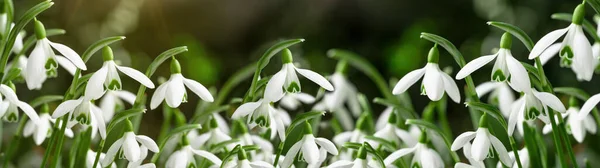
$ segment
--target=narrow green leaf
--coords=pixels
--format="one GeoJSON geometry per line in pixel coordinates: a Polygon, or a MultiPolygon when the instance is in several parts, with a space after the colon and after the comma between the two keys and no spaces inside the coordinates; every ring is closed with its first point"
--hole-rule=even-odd
{"type": "Polygon", "coordinates": [[[523,30],[513,25],[506,23],[503,22],[489,21],[487,24],[498,28],[503,30],[511,34],[519,39],[525,46],[530,52],[535,43],[532,40],[523,30]]]}
{"type": "Polygon", "coordinates": [[[253,79],[249,90],[249,94],[247,96],[244,100],[246,102],[255,97],[254,95],[257,89],[257,83],[260,77],[260,75],[262,71],[268,64],[273,56],[278,53],[282,50],[291,46],[297,44],[301,42],[304,42],[304,39],[290,39],[292,40],[287,40],[281,41],[270,47],[260,58],[257,63],[257,66],[253,76],[253,79]]]}
{"type": "Polygon", "coordinates": [[[255,70],[257,66],[255,62],[252,64],[247,66],[241,69],[232,75],[225,83],[218,92],[216,96],[216,99],[213,104],[215,106],[222,104],[226,99],[230,91],[236,86],[250,77],[251,77],[255,70]]]}
{"type": "Polygon", "coordinates": [[[253,151],[261,149],[260,146],[256,145],[247,145],[242,147],[246,152],[251,151],[253,151]]]}
{"type": "Polygon", "coordinates": [[[312,112],[308,112],[297,115],[289,126],[286,131],[286,135],[287,135],[297,126],[304,123],[306,121],[323,115],[326,113],[323,111],[310,111],[312,112]]]}
{"type": "Polygon", "coordinates": [[[44,95],[46,96],[41,96],[29,102],[29,105],[35,108],[43,104],[56,101],[61,101],[63,100],[63,96],[59,95],[44,95]]]}
{"type": "MultiPolygon", "coordinates": [[[[523,124],[524,136],[525,146],[527,149],[530,161],[531,167],[543,167],[539,164],[542,163],[539,153],[538,144],[544,145],[543,143],[539,143],[535,138],[536,130],[535,128],[531,128],[528,124],[523,124]]],[[[522,159],[525,156],[521,156],[522,159]]],[[[517,149],[512,149],[515,150],[519,150],[517,149]]]]}
{"type": "Polygon", "coordinates": [[[216,153],[220,150],[224,148],[228,145],[232,144],[239,143],[239,139],[233,139],[229,140],[223,141],[222,142],[215,144],[211,146],[210,145],[210,150],[208,150],[212,153],[216,153]]]}
{"type": "Polygon", "coordinates": [[[212,115],[210,114],[218,113],[222,111],[224,111],[232,107],[229,105],[225,105],[223,106],[217,107],[213,109],[207,110],[207,112],[205,112],[199,115],[192,118],[189,123],[203,123],[208,120],[208,116],[212,115]]]}
{"type": "Polygon", "coordinates": [[[600,0],[585,0],[585,2],[586,2],[595,10],[597,14],[600,14],[600,0]]]}
{"type": "Polygon", "coordinates": [[[125,36],[115,36],[113,37],[108,37],[97,41],[88,47],[85,51],[81,56],[83,61],[86,62],[91,58],[91,56],[104,47],[109,45],[115,42],[125,39],[125,36]]]}
{"type": "Polygon", "coordinates": [[[130,109],[126,110],[116,113],[112,120],[111,121],[108,125],[106,131],[107,129],[107,135],[109,134],[115,125],[124,120],[130,117],[135,116],[140,114],[145,113],[146,109],[140,109],[132,108],[134,109],[130,109]]]}
{"type": "Polygon", "coordinates": [[[466,102],[465,104],[469,107],[480,111],[485,112],[496,119],[498,121],[499,121],[506,131],[507,127],[507,126],[502,114],[498,108],[492,105],[486,103],[478,102],[466,102]]]}
{"type": "Polygon", "coordinates": [[[379,154],[379,152],[372,147],[368,142],[364,142],[363,144],[369,153],[370,153],[374,156],[375,156],[376,159],[380,165],[378,165],[384,168],[387,166],[385,165],[383,157],[379,154]]]}
{"type": "Polygon", "coordinates": [[[152,159],[152,163],[156,163],[162,152],[164,147],[168,141],[170,139],[174,136],[177,135],[181,135],[189,131],[202,128],[202,125],[200,124],[188,124],[190,125],[186,125],[178,127],[169,132],[164,138],[160,139],[159,144],[159,152],[153,155],[152,159]]]}
{"type": "Polygon", "coordinates": [[[355,68],[359,70],[370,78],[376,85],[384,97],[389,100],[398,101],[393,95],[387,83],[383,77],[372,64],[368,64],[370,62],[357,54],[349,51],[338,49],[330,49],[327,53],[328,56],[339,60],[345,60],[351,65],[355,68]]]}
{"type": "Polygon", "coordinates": [[[188,51],[187,46],[179,46],[181,47],[176,47],[163,52],[157,56],[149,66],[146,72],[146,76],[151,77],[161,64],[167,60],[168,59],[174,56],[182,53],[188,51]]]}
{"type": "MultiPolygon", "coordinates": [[[[37,40],[35,36],[35,34],[32,34],[24,41],[22,50],[16,55],[18,56],[23,55],[32,47],[36,44],[37,40]]],[[[62,29],[46,29],[46,37],[48,37],[58,35],[62,35],[66,33],[66,31],[62,29]]]]}
{"type": "Polygon", "coordinates": [[[364,137],[366,138],[365,139],[371,140],[376,142],[380,144],[384,147],[391,151],[393,151],[397,149],[397,145],[385,139],[369,135],[364,137]]]}
{"type": "Polygon", "coordinates": [[[448,150],[449,151],[454,162],[459,162],[460,160],[456,152],[452,151],[450,147],[451,146],[450,139],[445,135],[441,129],[440,129],[435,125],[429,122],[417,119],[407,119],[406,122],[406,124],[411,125],[415,125],[425,129],[434,131],[435,132],[439,135],[441,136],[445,143],[448,150]]]}
{"type": "Polygon", "coordinates": [[[343,147],[351,149],[355,149],[358,150],[362,145],[361,143],[349,142],[345,142],[343,145],[343,147]]]}
{"type": "MultiPolygon", "coordinates": [[[[600,42],[600,37],[598,37],[596,29],[592,23],[586,19],[584,18],[582,25],[584,29],[588,34],[592,36],[596,42],[600,42]]],[[[551,17],[553,19],[560,20],[564,21],[571,22],[572,18],[572,14],[568,13],[554,13],[556,14],[552,14],[551,17]]]]}
{"type": "Polygon", "coordinates": [[[401,116],[404,118],[418,118],[418,114],[416,112],[409,109],[405,108],[398,103],[392,102],[392,101],[381,98],[375,98],[373,101],[374,103],[383,105],[396,108],[396,109],[401,111],[403,115],[401,116]]]}
{"type": "Polygon", "coordinates": [[[422,32],[420,37],[424,39],[428,40],[441,46],[445,49],[452,55],[454,59],[461,68],[466,64],[464,58],[460,52],[451,42],[444,38],[440,36],[434,34],[422,32]]]}
{"type": "Polygon", "coordinates": [[[572,87],[555,87],[554,90],[554,92],[563,94],[576,97],[582,100],[586,100],[590,98],[590,96],[588,93],[581,89],[572,87]]]}
{"type": "Polygon", "coordinates": [[[524,62],[521,62],[521,63],[525,68],[528,72],[529,75],[532,76],[534,76],[538,81],[540,78],[540,77],[538,73],[538,69],[534,66],[524,62]]]}
{"type": "Polygon", "coordinates": [[[18,78],[21,73],[21,69],[17,68],[12,68],[5,74],[4,75],[4,76],[2,80],[2,83],[6,83],[15,79],[18,78]]]}

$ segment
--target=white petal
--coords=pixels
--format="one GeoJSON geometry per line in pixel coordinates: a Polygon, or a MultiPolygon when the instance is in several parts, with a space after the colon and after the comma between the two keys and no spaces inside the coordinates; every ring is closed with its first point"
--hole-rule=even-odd
{"type": "Polygon", "coordinates": [[[211,94],[203,85],[196,81],[184,78],[183,81],[183,82],[187,88],[188,88],[197,95],[203,100],[209,102],[213,102],[214,100],[213,96],[211,94]]]}
{"type": "Polygon", "coordinates": [[[62,56],[58,56],[58,54],[55,58],[55,59],[60,66],[61,66],[68,72],[72,75],[74,75],[77,69],[77,67],[70,61],[66,58],[62,56]]]}
{"type": "Polygon", "coordinates": [[[454,168],[478,168],[474,166],[473,166],[463,163],[456,163],[454,166],[454,168]]]}
{"type": "Polygon", "coordinates": [[[116,65],[115,67],[120,71],[126,75],[139,82],[143,85],[149,88],[153,89],[155,86],[151,80],[144,74],[132,68],[128,67],[120,66],[116,65]]]}
{"type": "Polygon", "coordinates": [[[94,99],[98,99],[103,96],[105,92],[104,85],[104,83],[107,77],[108,69],[105,63],[98,71],[94,72],[87,82],[85,90],[85,96],[94,99]]]}
{"type": "Polygon", "coordinates": [[[83,70],[87,70],[86,65],[78,54],[70,48],[62,44],[56,43],[49,41],[48,42],[50,45],[51,46],[58,51],[68,59],[76,66],[80,69],[83,70]]]}
{"type": "Polygon", "coordinates": [[[384,160],[385,166],[390,165],[396,161],[397,160],[406,155],[410,153],[413,153],[416,149],[416,147],[412,147],[414,148],[404,148],[396,151],[392,153],[387,157],[384,160]]]}
{"type": "Polygon", "coordinates": [[[265,88],[264,95],[264,99],[268,101],[273,102],[277,101],[282,98],[284,94],[283,87],[285,80],[286,68],[282,68],[281,71],[278,72],[274,75],[269,80],[265,88]]]}
{"type": "Polygon", "coordinates": [[[137,142],[134,134],[132,133],[134,132],[126,132],[124,136],[124,141],[122,147],[123,153],[127,160],[128,160],[131,162],[138,161],[140,158],[140,147],[137,142]]]}
{"type": "Polygon", "coordinates": [[[338,151],[336,147],[332,142],[327,139],[323,138],[315,138],[315,142],[320,146],[325,149],[330,153],[334,155],[338,155],[338,151]]]}
{"type": "Polygon", "coordinates": [[[0,86],[0,94],[1,92],[2,96],[5,96],[8,101],[12,103],[14,103],[19,102],[19,101],[15,92],[9,86],[2,84],[0,86]]]}
{"type": "Polygon", "coordinates": [[[581,118],[587,117],[587,116],[592,110],[600,101],[600,94],[596,94],[596,95],[591,96],[583,105],[580,110],[579,115],[580,119],[581,118]]]}
{"type": "Polygon", "coordinates": [[[351,168],[354,164],[354,162],[346,160],[339,160],[335,162],[326,167],[327,168],[351,168]]]}
{"type": "Polygon", "coordinates": [[[490,141],[498,156],[501,162],[502,162],[506,165],[511,165],[513,164],[511,159],[509,157],[508,153],[506,149],[500,140],[494,136],[490,134],[488,137],[490,138],[490,141]]]}
{"type": "Polygon", "coordinates": [[[183,82],[183,76],[180,74],[172,74],[170,79],[169,80],[169,87],[167,88],[167,92],[165,98],[168,105],[173,108],[177,108],[182,102],[186,91],[185,90],[183,82]]]}
{"type": "Polygon", "coordinates": [[[43,83],[47,77],[46,73],[45,64],[47,60],[47,58],[44,51],[44,46],[43,48],[44,43],[42,41],[38,41],[35,47],[31,53],[28,59],[27,63],[26,74],[25,79],[29,90],[36,89],[41,89],[43,83]]]}
{"type": "Polygon", "coordinates": [[[489,152],[490,145],[490,141],[488,138],[488,133],[486,128],[480,128],[477,130],[477,134],[474,140],[472,145],[472,149],[471,153],[473,157],[473,159],[480,161],[484,160],[487,156],[489,152]]]}
{"type": "Polygon", "coordinates": [[[448,95],[454,102],[459,103],[461,99],[459,90],[455,82],[451,77],[444,73],[440,73],[440,75],[443,81],[444,85],[444,89],[448,95]]]}
{"type": "Polygon", "coordinates": [[[573,43],[573,55],[574,53],[573,64],[574,68],[581,69],[576,72],[579,80],[590,81],[593,75],[595,67],[593,64],[594,63],[591,46],[589,42],[583,32],[581,26],[578,26],[575,35],[573,43]]]}
{"type": "Polygon", "coordinates": [[[147,136],[141,135],[137,135],[135,138],[136,140],[146,147],[151,151],[155,152],[155,153],[159,152],[159,148],[155,141],[150,138],[147,136]]]}
{"type": "Polygon", "coordinates": [[[305,160],[308,164],[313,164],[318,163],[319,159],[320,156],[316,153],[319,153],[319,149],[315,142],[314,137],[311,135],[304,135],[304,137],[302,141],[303,142],[301,150],[303,154],[303,156],[305,160]]]}
{"type": "Polygon", "coordinates": [[[545,51],[541,53],[540,58],[540,62],[541,60],[542,65],[544,65],[552,58],[557,55],[557,54],[560,50],[562,47],[562,43],[557,43],[548,47],[545,51]]]}
{"type": "Polygon", "coordinates": [[[318,85],[329,91],[333,91],[334,89],[334,88],[330,82],[325,78],[319,74],[310,70],[305,69],[295,68],[296,71],[303,76],[312,81],[318,85]]]}
{"type": "Polygon", "coordinates": [[[565,29],[559,29],[551,32],[547,34],[538,41],[533,48],[530,53],[528,57],[530,59],[536,58],[537,57],[552,44],[559,38],[565,34],[567,32],[568,28],[563,28],[565,29]]]}
{"type": "Polygon", "coordinates": [[[338,134],[334,136],[332,140],[333,140],[333,142],[341,146],[345,144],[345,142],[349,142],[351,137],[354,135],[352,135],[353,133],[349,131],[346,132],[343,132],[338,134]]]}
{"type": "Polygon", "coordinates": [[[262,103],[262,101],[257,101],[259,102],[250,102],[243,104],[237,108],[234,112],[231,117],[234,119],[238,119],[248,115],[258,108],[262,103]]]}
{"type": "Polygon", "coordinates": [[[114,159],[122,145],[125,139],[121,138],[117,140],[110,146],[110,147],[107,151],[105,156],[104,159],[103,158],[101,164],[103,167],[107,167],[114,159]]]}
{"type": "Polygon", "coordinates": [[[39,128],[39,130],[35,132],[33,139],[34,139],[36,145],[40,146],[43,142],[47,137],[49,130],[48,132],[48,128],[39,128]]]}
{"type": "MultiPolygon", "coordinates": [[[[283,121],[280,119],[275,119],[276,128],[277,134],[278,134],[281,141],[285,141],[285,130],[286,132],[285,127],[283,121]]],[[[274,118],[274,116],[271,117],[274,118]]],[[[272,136],[271,138],[273,138],[272,136]]]]}
{"type": "Polygon", "coordinates": [[[395,129],[395,133],[402,141],[404,143],[408,146],[411,147],[417,144],[417,140],[412,136],[411,135],[411,134],[404,130],[400,129],[395,129]]]}
{"type": "Polygon", "coordinates": [[[451,146],[451,150],[454,151],[455,151],[461,148],[471,141],[476,135],[476,132],[469,131],[461,134],[455,139],[451,146]]]}
{"type": "Polygon", "coordinates": [[[118,91],[112,91],[112,93],[113,93],[120,98],[124,100],[128,103],[130,104],[134,104],[135,103],[136,95],[128,91],[122,90],[118,91]]]}
{"type": "Polygon", "coordinates": [[[590,117],[586,117],[583,122],[584,126],[588,131],[589,132],[592,134],[596,134],[597,130],[596,122],[590,117]]]}
{"type": "Polygon", "coordinates": [[[473,60],[468,63],[457,73],[456,78],[458,80],[462,79],[469,75],[476,70],[479,69],[493,60],[498,55],[496,54],[492,55],[490,55],[482,56],[473,60]]]}
{"type": "Polygon", "coordinates": [[[252,168],[271,168],[274,166],[266,162],[262,161],[254,161],[249,163],[250,164],[252,168]]]}
{"type": "Polygon", "coordinates": [[[169,83],[170,82],[165,82],[156,89],[153,94],[151,101],[151,109],[155,109],[162,103],[165,98],[166,93],[169,83]]]}
{"type": "Polygon", "coordinates": [[[441,78],[440,71],[438,65],[433,63],[429,63],[426,67],[426,71],[423,80],[423,84],[426,94],[430,100],[435,101],[437,101],[441,99],[444,94],[444,84],[441,78]]]}
{"type": "Polygon", "coordinates": [[[314,103],[316,99],[316,98],[309,94],[304,93],[300,92],[295,94],[295,98],[296,98],[303,103],[307,104],[314,103]]]}
{"type": "Polygon", "coordinates": [[[552,132],[552,128],[551,125],[547,124],[543,127],[542,133],[545,134],[547,134],[551,132],[552,132]]]}
{"type": "MultiPolygon", "coordinates": [[[[524,101],[517,101],[515,105],[513,105],[513,109],[510,114],[510,117],[508,123],[508,135],[512,135],[514,131],[515,127],[518,123],[519,122],[519,118],[523,118],[523,114],[525,109],[525,106],[524,101]],[[521,117],[518,116],[522,115],[521,116],[521,117]]],[[[523,98],[522,100],[524,100],[523,98]]]]}
{"type": "Polygon", "coordinates": [[[273,146],[270,141],[264,139],[256,135],[251,135],[251,138],[252,142],[253,142],[260,147],[262,151],[272,152],[274,151],[273,146]]]}
{"type": "Polygon", "coordinates": [[[481,97],[486,94],[490,92],[495,89],[498,85],[499,84],[495,82],[491,82],[487,81],[489,82],[484,82],[477,86],[476,85],[476,89],[475,89],[478,96],[481,97]]]}
{"type": "Polygon", "coordinates": [[[35,110],[27,103],[21,101],[17,101],[19,102],[16,102],[16,105],[30,118],[33,122],[38,123],[40,122],[40,119],[35,110]]]}
{"type": "Polygon", "coordinates": [[[533,91],[533,93],[544,105],[548,106],[554,110],[558,111],[559,112],[564,113],[566,110],[564,106],[560,100],[554,95],[550,93],[545,92],[541,92],[533,91]]]}
{"type": "Polygon", "coordinates": [[[80,99],[74,100],[68,100],[62,103],[56,108],[52,114],[53,119],[54,118],[57,118],[62,116],[69,112],[73,111],[82,101],[81,97],[80,99]]]}
{"type": "Polygon", "coordinates": [[[222,163],[221,159],[218,158],[218,157],[211,153],[203,150],[198,150],[192,149],[192,152],[197,155],[202,157],[205,158],[210,161],[216,165],[221,165],[222,163]]]}
{"type": "Polygon", "coordinates": [[[576,140],[577,142],[582,143],[585,138],[585,134],[586,130],[583,127],[583,122],[585,121],[578,120],[576,117],[578,116],[572,116],[568,118],[568,122],[571,133],[576,140]]]}
{"type": "Polygon", "coordinates": [[[302,146],[302,141],[298,141],[290,148],[286,154],[285,158],[281,164],[281,167],[284,168],[288,168],[291,166],[295,159],[299,151],[302,146]]]}
{"type": "Polygon", "coordinates": [[[37,126],[42,124],[38,124],[32,121],[28,121],[25,125],[23,129],[23,135],[24,137],[28,137],[32,135],[36,129],[36,127],[39,127],[37,126]]]}
{"type": "Polygon", "coordinates": [[[99,108],[94,105],[91,105],[91,111],[94,116],[95,122],[96,120],[96,125],[98,126],[98,130],[100,133],[102,139],[105,139],[107,134],[106,129],[105,121],[103,116],[103,112],[99,108]]]}
{"type": "Polygon", "coordinates": [[[525,91],[531,88],[531,85],[528,74],[526,70],[520,62],[510,55],[506,57],[507,65],[509,71],[511,76],[510,77],[510,81],[511,85],[515,90],[520,92],[525,91]]]}
{"type": "Polygon", "coordinates": [[[403,77],[399,80],[399,81],[395,86],[392,92],[394,94],[399,94],[403,93],[411,86],[419,80],[425,73],[425,69],[423,68],[415,70],[414,70],[408,73],[403,77]]]}

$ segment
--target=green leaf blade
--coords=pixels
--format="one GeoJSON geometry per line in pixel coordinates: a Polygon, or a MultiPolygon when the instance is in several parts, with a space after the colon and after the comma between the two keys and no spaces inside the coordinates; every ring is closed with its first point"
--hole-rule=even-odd
{"type": "Polygon", "coordinates": [[[507,23],[502,22],[490,21],[486,24],[499,28],[511,34],[516,37],[524,44],[526,48],[530,51],[533,49],[535,43],[533,41],[523,30],[517,27],[507,23]]]}

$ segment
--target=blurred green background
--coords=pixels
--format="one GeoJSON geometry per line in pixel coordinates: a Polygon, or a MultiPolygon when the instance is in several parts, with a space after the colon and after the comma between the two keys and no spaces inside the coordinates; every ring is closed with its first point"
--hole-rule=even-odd
{"type": "MultiPolygon", "coordinates": [[[[220,88],[233,73],[258,59],[268,46],[279,39],[303,38],[307,41],[292,48],[296,61],[303,67],[325,74],[332,74],[336,61],[326,56],[327,49],[338,48],[353,51],[368,59],[387,79],[400,78],[408,72],[425,65],[427,52],[433,44],[418,37],[422,31],[440,35],[448,39],[456,45],[468,61],[480,56],[491,54],[493,49],[499,46],[500,37],[503,32],[485,24],[490,20],[506,22],[520,27],[536,41],[551,30],[566,27],[569,23],[550,19],[552,13],[565,12],[570,13],[580,1],[554,0],[316,0],[293,1],[283,0],[242,1],[237,0],[55,0],[55,5],[38,17],[49,28],[61,28],[67,31],[66,35],[51,37],[51,40],[66,44],[81,54],[91,43],[108,36],[123,35],[128,38],[122,42],[112,45],[116,60],[143,72],[155,56],[168,49],[183,45],[188,46],[189,51],[178,57],[182,64],[184,76],[198,81],[208,87],[220,88]]],[[[558,59],[554,59],[545,67],[553,86],[565,86],[580,87],[592,94],[600,92],[598,76],[591,82],[577,82],[571,70],[558,67],[558,59]]],[[[17,85],[19,96],[24,100],[31,100],[36,96],[50,94],[63,94],[72,78],[62,69],[58,78],[48,80],[40,91],[28,91],[24,84],[17,85]]],[[[467,110],[463,104],[449,103],[448,114],[455,134],[472,129],[467,110]]],[[[368,98],[381,97],[373,82],[363,74],[355,70],[350,70],[350,79],[368,98]]],[[[149,110],[143,117],[141,132],[152,137],[157,136],[162,113],[157,110],[149,110]]],[[[430,101],[420,94],[417,85],[409,90],[418,112],[430,101]]],[[[15,0],[17,18],[40,0],[15,0]]],[[[513,55],[521,61],[532,62],[525,58],[529,54],[516,38],[513,43],[513,55]]],[[[489,80],[492,65],[488,65],[481,71],[474,73],[475,84],[489,80]]],[[[442,50],[440,61],[441,67],[450,66],[454,69],[452,76],[459,70],[449,54],[442,50]]],[[[190,117],[198,100],[197,96],[189,96],[189,102],[180,107],[190,117]]],[[[89,61],[87,73],[93,72],[101,66],[101,57],[95,56],[89,61]]],[[[124,78],[123,88],[130,91],[136,91],[139,85],[128,78],[124,78]]],[[[241,97],[249,86],[249,80],[234,90],[232,97],[241,97]]],[[[280,69],[279,58],[275,58],[264,73],[271,74],[280,69]]],[[[168,66],[164,65],[152,79],[157,82],[157,76],[169,77],[168,66]]],[[[303,91],[315,95],[318,88],[313,84],[304,84],[303,91]]],[[[594,11],[588,6],[586,19],[591,20],[594,11]]],[[[385,107],[373,105],[377,113],[385,107]]],[[[464,81],[457,81],[459,86],[464,86],[464,81]]],[[[26,28],[31,35],[32,26],[26,28]]],[[[569,97],[560,97],[566,102],[569,97]]]]}

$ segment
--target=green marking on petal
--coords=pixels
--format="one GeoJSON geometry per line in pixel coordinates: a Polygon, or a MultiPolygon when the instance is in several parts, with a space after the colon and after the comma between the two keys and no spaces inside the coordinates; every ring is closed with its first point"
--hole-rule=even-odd
{"type": "Polygon", "coordinates": [[[81,114],[76,117],[76,122],[77,120],[80,124],[85,125],[89,125],[90,119],[89,121],[89,116],[84,114],[81,114]]]}
{"type": "Polygon", "coordinates": [[[492,81],[499,82],[503,82],[507,80],[507,77],[506,77],[501,69],[499,69],[494,72],[493,71],[492,77],[492,81]]]}
{"type": "Polygon", "coordinates": [[[297,82],[293,82],[287,87],[286,91],[290,93],[296,93],[300,92],[301,89],[299,84],[297,82]]]}
{"type": "Polygon", "coordinates": [[[58,67],[58,64],[54,58],[48,58],[45,64],[45,68],[46,70],[55,69],[58,67]]]}
{"type": "Polygon", "coordinates": [[[411,166],[411,168],[421,168],[420,164],[418,162],[414,162],[411,166]]]}
{"type": "Polygon", "coordinates": [[[107,89],[112,90],[121,90],[121,85],[120,81],[119,81],[115,79],[111,80],[109,84],[107,89]]]}
{"type": "Polygon", "coordinates": [[[262,127],[266,127],[269,126],[269,120],[264,116],[259,116],[258,118],[254,120],[255,123],[262,127]]]}
{"type": "Polygon", "coordinates": [[[563,67],[567,67],[567,68],[571,66],[572,64],[572,60],[561,57],[560,60],[560,66],[563,67]]]}
{"type": "Polygon", "coordinates": [[[427,95],[424,85],[421,85],[421,95],[427,95]]]}
{"type": "Polygon", "coordinates": [[[571,47],[567,45],[568,46],[564,46],[560,51],[560,57],[563,58],[563,57],[568,59],[572,59],[574,56],[574,55],[573,51],[571,47]]]}
{"type": "Polygon", "coordinates": [[[196,167],[195,163],[191,162],[190,162],[187,167],[188,168],[196,168],[196,167]]]}
{"type": "Polygon", "coordinates": [[[18,121],[18,113],[10,112],[5,118],[6,121],[9,122],[14,122],[18,121]]]}
{"type": "Polygon", "coordinates": [[[525,116],[524,116],[526,120],[532,120],[537,118],[541,113],[538,109],[531,107],[533,108],[528,109],[525,114],[525,116]]]}

